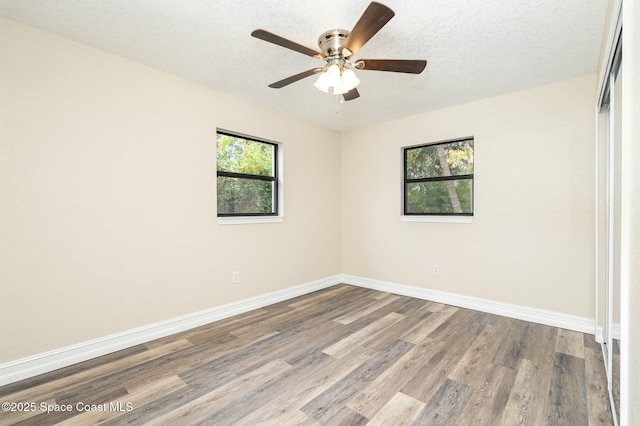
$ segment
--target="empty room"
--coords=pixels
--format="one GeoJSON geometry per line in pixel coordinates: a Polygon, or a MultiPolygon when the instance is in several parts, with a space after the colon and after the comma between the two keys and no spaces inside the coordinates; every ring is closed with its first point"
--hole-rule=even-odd
{"type": "Polygon", "coordinates": [[[630,0],[353,1],[145,0],[0,0],[0,425],[109,424],[320,425],[640,425],[640,275],[640,4],[630,0]]]}

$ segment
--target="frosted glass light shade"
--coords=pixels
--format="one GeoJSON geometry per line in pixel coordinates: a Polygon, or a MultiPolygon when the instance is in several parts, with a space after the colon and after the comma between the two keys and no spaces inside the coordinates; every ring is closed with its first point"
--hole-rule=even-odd
{"type": "Polygon", "coordinates": [[[342,74],[342,81],[343,89],[346,89],[345,93],[355,88],[360,82],[355,73],[350,69],[345,69],[342,74]]]}
{"type": "Polygon", "coordinates": [[[333,94],[337,95],[346,93],[356,87],[360,81],[352,70],[348,69],[342,69],[336,64],[332,64],[326,71],[321,73],[314,85],[316,87],[327,94],[331,86],[333,89],[333,94]]]}
{"type": "Polygon", "coordinates": [[[332,82],[331,77],[325,72],[321,72],[317,80],[314,84],[315,87],[322,91],[326,93],[328,93],[329,87],[332,86],[332,82]]]}
{"type": "Polygon", "coordinates": [[[338,65],[334,64],[333,64],[327,69],[326,73],[333,79],[337,79],[336,80],[340,78],[340,68],[338,65]]]}

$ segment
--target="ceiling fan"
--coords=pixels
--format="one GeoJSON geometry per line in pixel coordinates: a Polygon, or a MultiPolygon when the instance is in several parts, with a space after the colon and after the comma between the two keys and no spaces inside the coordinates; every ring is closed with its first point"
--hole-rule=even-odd
{"type": "Polygon", "coordinates": [[[326,65],[322,67],[317,67],[286,78],[269,85],[269,87],[278,89],[315,74],[319,74],[319,78],[314,85],[319,89],[328,93],[331,87],[334,95],[341,94],[346,101],[355,99],[360,96],[356,87],[360,81],[352,70],[370,70],[419,74],[426,68],[427,60],[360,59],[352,63],[351,59],[395,14],[389,7],[377,2],[371,2],[351,31],[335,29],[324,32],[318,39],[318,44],[321,52],[309,48],[262,29],[252,31],[252,36],[315,58],[326,61],[326,65]]]}

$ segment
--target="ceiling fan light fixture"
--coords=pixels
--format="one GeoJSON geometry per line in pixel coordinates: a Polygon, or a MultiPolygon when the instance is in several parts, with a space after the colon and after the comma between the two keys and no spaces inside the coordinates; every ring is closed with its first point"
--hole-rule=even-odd
{"type": "Polygon", "coordinates": [[[326,70],[326,74],[328,75],[335,81],[340,78],[341,72],[341,67],[335,63],[334,63],[326,70]]]}
{"type": "Polygon", "coordinates": [[[342,75],[342,83],[347,92],[357,87],[360,82],[360,81],[354,72],[350,69],[344,69],[342,75]]]}
{"type": "Polygon", "coordinates": [[[352,70],[347,68],[343,68],[336,64],[333,64],[328,67],[326,71],[322,72],[314,84],[315,87],[328,94],[330,86],[333,88],[333,94],[336,95],[344,94],[355,88],[359,83],[360,81],[352,70]]]}
{"type": "Polygon", "coordinates": [[[328,93],[329,89],[332,85],[332,81],[331,77],[326,73],[328,72],[321,72],[318,78],[314,84],[315,87],[322,91],[326,93],[328,93]]]}

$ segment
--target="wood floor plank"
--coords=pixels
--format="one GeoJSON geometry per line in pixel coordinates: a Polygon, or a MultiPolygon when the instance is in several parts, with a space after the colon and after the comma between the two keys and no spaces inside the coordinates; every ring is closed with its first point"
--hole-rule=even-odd
{"type": "MultiPolygon", "coordinates": [[[[305,337],[309,336],[313,339],[312,343],[301,345],[297,348],[286,355],[285,360],[291,364],[296,365],[302,359],[319,350],[321,351],[335,344],[366,327],[377,320],[372,318],[366,317],[345,326],[330,320],[326,322],[333,324],[327,324],[325,330],[330,328],[333,332],[319,333],[304,333],[305,337]]],[[[321,330],[324,327],[316,327],[321,330]]]]}
{"type": "MultiPolygon", "coordinates": [[[[371,302],[372,299],[358,297],[355,301],[348,298],[333,299],[302,308],[297,308],[293,311],[289,313],[288,318],[284,319],[277,323],[275,323],[270,328],[279,332],[283,332],[290,329],[302,329],[309,330],[317,327],[319,323],[330,321],[337,316],[342,315],[364,306],[371,302]]],[[[353,327],[360,328],[378,319],[371,316],[366,316],[345,326],[345,330],[353,330],[353,327]]],[[[336,323],[338,326],[343,324],[336,323]]],[[[334,328],[335,331],[340,328],[334,328]]]]}
{"type": "MultiPolygon", "coordinates": [[[[56,400],[56,404],[71,407],[67,410],[63,411],[54,410],[50,412],[42,411],[40,414],[13,424],[25,426],[38,425],[36,426],[56,425],[79,414],[77,401],[72,402],[66,401],[61,404],[56,400]]],[[[87,405],[99,404],[118,399],[128,394],[124,388],[113,388],[102,392],[101,392],[99,396],[94,396],[85,400],[89,401],[87,405]]],[[[83,400],[78,400],[83,402],[83,400]]]]}
{"type": "Polygon", "coordinates": [[[182,406],[199,397],[235,379],[235,377],[224,372],[220,372],[220,375],[226,379],[219,381],[212,381],[209,386],[204,386],[200,384],[193,386],[189,385],[185,388],[170,392],[165,393],[159,398],[135,408],[133,411],[126,413],[114,419],[109,420],[102,425],[107,426],[138,425],[145,424],[160,416],[178,409],[182,406]]]}
{"type": "Polygon", "coordinates": [[[439,311],[429,316],[427,322],[423,324],[419,324],[415,326],[401,335],[400,338],[416,345],[426,338],[452,316],[459,309],[452,306],[445,306],[439,311]]]}
{"type": "Polygon", "coordinates": [[[374,322],[361,330],[324,349],[324,352],[336,358],[340,358],[353,350],[358,346],[369,340],[373,339],[384,330],[405,318],[405,316],[393,312],[379,320],[374,322]]]}
{"type": "Polygon", "coordinates": [[[450,305],[446,305],[442,303],[439,303],[431,301],[426,301],[426,304],[421,308],[419,313],[422,312],[427,311],[433,313],[439,312],[440,311],[450,305]]]}
{"type": "Polygon", "coordinates": [[[310,421],[307,417],[312,418],[300,410],[305,405],[358,368],[367,360],[374,356],[375,352],[361,353],[356,357],[349,357],[345,359],[336,359],[317,350],[315,354],[300,362],[295,366],[297,373],[302,370],[304,374],[299,374],[282,383],[283,390],[269,404],[247,413],[241,420],[244,424],[252,425],[265,424],[282,425],[295,424],[301,413],[306,422],[310,421]]]}
{"type": "Polygon", "coordinates": [[[244,393],[232,403],[220,407],[206,419],[205,424],[234,424],[251,416],[265,408],[270,412],[279,409],[274,403],[283,393],[287,393],[292,388],[299,389],[300,382],[318,371],[325,371],[337,360],[319,351],[299,364],[295,368],[289,369],[279,376],[248,392],[244,393]]]}
{"type": "MultiPolygon", "coordinates": [[[[118,382],[122,382],[125,386],[152,381],[154,377],[160,377],[177,374],[188,386],[188,390],[182,390],[166,393],[162,398],[142,406],[118,420],[118,424],[140,424],[175,408],[237,378],[234,374],[223,369],[211,369],[211,363],[226,356],[231,358],[234,351],[240,350],[254,343],[254,340],[242,341],[233,341],[221,344],[215,338],[213,341],[179,351],[145,364],[139,365],[132,368],[114,372],[111,376],[106,376],[107,380],[118,382]],[[188,373],[199,367],[202,369],[196,374],[188,373]]],[[[259,341],[266,336],[262,336],[255,339],[259,341]]]]}
{"type": "Polygon", "coordinates": [[[28,390],[52,381],[78,374],[84,371],[135,355],[149,350],[145,345],[137,345],[132,347],[109,354],[94,358],[90,360],[59,369],[10,384],[0,387],[0,398],[10,394],[17,395],[18,392],[25,392],[28,390]]]}
{"type": "MultiPolygon", "coordinates": [[[[233,426],[245,426],[268,425],[298,425],[321,426],[322,424],[306,414],[298,410],[288,410],[280,412],[276,422],[257,423],[246,417],[239,419],[233,426]]],[[[271,410],[276,412],[276,409],[271,410]]]]}
{"type": "Polygon", "coordinates": [[[557,334],[556,351],[580,358],[584,358],[584,341],[583,334],[578,332],[564,329],[559,329],[557,334]]]}
{"type": "Polygon", "coordinates": [[[365,290],[365,289],[344,285],[336,285],[336,286],[300,296],[294,299],[290,299],[283,302],[287,305],[297,309],[303,309],[311,306],[328,302],[338,298],[345,299],[345,298],[349,299],[359,292],[365,290]]]}
{"type": "MultiPolygon", "coordinates": [[[[0,425],[4,426],[5,425],[26,424],[26,421],[31,418],[41,414],[40,404],[44,403],[45,406],[56,405],[55,397],[51,397],[46,400],[42,401],[37,401],[36,409],[31,409],[23,411],[12,411],[14,412],[4,410],[0,411],[0,425]]],[[[17,402],[13,400],[9,402],[17,402]]]]}
{"type": "Polygon", "coordinates": [[[523,358],[518,369],[516,379],[505,407],[501,424],[508,425],[514,424],[533,425],[544,424],[546,420],[549,388],[551,384],[551,377],[553,370],[556,342],[557,328],[538,324],[531,324],[530,342],[523,354],[523,358]]]}
{"type": "Polygon", "coordinates": [[[54,381],[43,383],[37,386],[18,391],[10,395],[14,401],[34,401],[43,400],[53,394],[69,388],[90,378],[92,379],[110,374],[115,370],[123,369],[134,365],[138,365],[153,359],[155,359],[180,349],[192,346],[191,342],[183,339],[151,350],[140,352],[128,357],[118,359],[108,363],[94,366],[94,367],[69,376],[66,376],[54,381]]]}
{"type": "Polygon", "coordinates": [[[402,387],[401,391],[406,394],[420,401],[427,402],[438,390],[440,385],[447,380],[447,376],[457,364],[477,336],[472,335],[462,328],[457,328],[449,337],[447,340],[438,340],[444,344],[433,352],[427,361],[425,361],[422,368],[402,387]]]}
{"type": "Polygon", "coordinates": [[[121,384],[113,383],[108,386],[94,389],[90,392],[84,393],[77,393],[76,389],[68,390],[63,391],[54,395],[57,403],[64,405],[72,405],[80,401],[88,405],[100,404],[118,399],[119,398],[128,394],[127,390],[121,384]]]}
{"type": "Polygon", "coordinates": [[[105,411],[87,411],[59,423],[61,425],[94,425],[103,423],[108,420],[116,419],[120,416],[134,407],[138,407],[155,399],[167,392],[172,392],[186,387],[186,384],[176,376],[169,376],[152,383],[130,389],[126,395],[118,399],[110,401],[104,405],[105,411]]]}
{"type": "Polygon", "coordinates": [[[412,348],[388,369],[349,400],[346,405],[350,408],[368,418],[373,418],[376,414],[394,395],[398,393],[411,378],[419,371],[424,368],[430,357],[445,345],[445,341],[437,341],[428,338],[412,348]]]}
{"type": "MultiPolygon", "coordinates": [[[[298,423],[296,422],[290,423],[292,424],[296,424],[299,426],[322,426],[322,424],[316,420],[314,418],[303,413],[304,417],[305,416],[303,420],[298,423]]],[[[256,426],[254,425],[246,425],[249,426],[256,426]]]]}
{"type": "Polygon", "coordinates": [[[500,424],[505,425],[534,425],[546,424],[547,418],[547,397],[549,390],[553,365],[552,362],[547,363],[540,366],[527,359],[523,359],[520,364],[514,384],[507,402],[504,411],[500,424]]]}
{"type": "Polygon", "coordinates": [[[423,410],[426,404],[400,392],[397,392],[382,408],[371,420],[368,424],[370,426],[394,426],[409,425],[414,422],[419,413],[423,410]]]}
{"type": "Polygon", "coordinates": [[[475,311],[469,322],[465,325],[465,329],[471,334],[478,335],[482,332],[493,316],[493,315],[488,313],[482,312],[475,312],[475,311]]]}
{"type": "Polygon", "coordinates": [[[316,314],[309,311],[293,308],[289,306],[283,305],[281,310],[274,314],[262,319],[258,322],[244,325],[240,324],[229,331],[233,335],[242,338],[245,336],[252,336],[257,333],[265,333],[273,331],[280,332],[287,328],[287,325],[292,324],[296,324],[304,320],[306,316],[316,314]]]}
{"type": "Polygon", "coordinates": [[[494,365],[490,362],[503,341],[498,337],[503,330],[498,329],[492,325],[487,325],[482,332],[471,344],[460,360],[447,376],[451,379],[462,383],[473,384],[483,379],[487,369],[494,365]]]}
{"type": "Polygon", "coordinates": [[[400,300],[402,303],[393,311],[402,314],[406,316],[414,316],[419,318],[423,318],[433,313],[423,308],[430,303],[424,300],[407,297],[402,297],[400,300]]]}
{"type": "Polygon", "coordinates": [[[176,375],[177,371],[173,367],[177,366],[185,367],[191,359],[192,356],[207,354],[207,347],[188,346],[184,348],[178,348],[173,352],[169,352],[162,356],[129,366],[125,366],[121,369],[113,371],[109,374],[99,376],[95,378],[88,378],[85,382],[69,386],[55,394],[67,399],[69,401],[78,400],[87,401],[86,395],[91,395],[104,389],[110,389],[119,387],[128,388],[153,382],[167,376],[176,375]]]}
{"type": "Polygon", "coordinates": [[[445,425],[458,425],[457,420],[468,401],[473,390],[467,385],[446,379],[436,392],[413,422],[414,425],[428,425],[432,426],[445,425]]]}
{"type": "MultiPolygon", "coordinates": [[[[229,357],[234,353],[241,350],[257,341],[266,340],[267,336],[257,336],[251,340],[237,340],[221,343],[215,339],[211,342],[205,342],[200,345],[195,345],[171,352],[143,363],[132,365],[95,379],[91,378],[70,390],[78,395],[108,386],[112,383],[121,383],[126,387],[139,383],[150,382],[159,378],[172,375],[179,375],[190,387],[195,388],[206,385],[211,378],[207,376],[206,371],[211,362],[225,356],[229,357]],[[204,373],[194,381],[188,383],[189,375],[184,373],[192,370],[196,365],[203,369],[204,373]]],[[[214,376],[217,380],[222,379],[217,371],[214,376]]]]}
{"type": "Polygon", "coordinates": [[[213,391],[191,401],[170,412],[147,423],[149,425],[186,424],[195,424],[205,421],[213,412],[218,411],[220,406],[225,406],[232,403],[246,393],[253,390],[258,386],[271,380],[292,367],[285,362],[280,360],[276,360],[236,380],[229,382],[213,391]]]}
{"type": "Polygon", "coordinates": [[[516,377],[516,371],[506,367],[492,364],[493,365],[486,365],[481,369],[484,373],[481,379],[478,375],[474,384],[469,386],[473,388],[470,399],[457,420],[458,424],[465,425],[481,425],[492,426],[499,425],[501,420],[516,377]]]}
{"type": "MultiPolygon", "coordinates": [[[[181,376],[192,369],[201,362],[206,364],[212,357],[221,356],[231,350],[227,347],[221,348],[220,352],[214,355],[210,352],[210,348],[201,346],[199,351],[193,351],[187,350],[174,353],[145,364],[136,366],[120,371],[116,371],[111,375],[99,380],[89,381],[86,385],[93,386],[101,386],[102,383],[109,382],[119,382],[126,388],[152,382],[160,378],[175,375],[181,376]]],[[[216,383],[235,378],[232,373],[225,371],[210,377],[205,373],[201,375],[198,380],[193,380],[187,384],[192,388],[195,387],[204,386],[212,380],[216,383]]]]}
{"type": "Polygon", "coordinates": [[[369,297],[371,297],[377,300],[380,300],[385,298],[391,295],[392,294],[388,292],[378,291],[376,292],[369,297]]]}
{"type": "Polygon", "coordinates": [[[611,418],[611,410],[609,398],[607,396],[607,382],[602,353],[600,347],[585,347],[584,351],[585,355],[585,361],[588,413],[589,425],[606,425],[610,424],[611,418]]]}
{"type": "Polygon", "coordinates": [[[281,332],[289,328],[297,328],[303,323],[311,321],[317,323],[319,319],[323,319],[329,316],[334,317],[341,314],[350,312],[359,307],[365,306],[370,302],[364,298],[360,298],[354,301],[347,298],[341,298],[337,300],[325,301],[322,303],[317,303],[301,308],[295,308],[291,309],[291,306],[285,305],[288,309],[275,315],[261,319],[259,323],[250,323],[243,327],[236,327],[230,331],[233,335],[240,336],[244,334],[251,335],[257,331],[262,330],[266,332],[271,331],[277,331],[281,332]]]}
{"type": "Polygon", "coordinates": [[[214,339],[218,339],[223,336],[229,337],[228,329],[231,329],[239,323],[245,323],[258,320],[270,314],[268,311],[261,309],[256,310],[238,315],[242,318],[230,317],[210,324],[206,324],[180,333],[168,336],[148,342],[144,346],[150,349],[164,345],[180,339],[184,339],[189,340],[192,344],[196,345],[200,343],[204,340],[214,339]]]}
{"type": "Polygon", "coordinates": [[[595,337],[594,335],[583,333],[583,346],[586,348],[601,350],[601,346],[600,343],[596,342],[595,337]]]}
{"type": "MultiPolygon", "coordinates": [[[[228,367],[235,374],[242,375],[267,363],[277,359],[283,359],[293,365],[297,359],[304,356],[308,353],[310,348],[305,345],[301,345],[298,339],[287,338],[281,343],[269,350],[255,350],[243,359],[236,359],[234,363],[228,367]]],[[[311,350],[315,350],[327,336],[342,334],[340,329],[345,327],[332,321],[326,321],[313,328],[300,327],[300,333],[296,333],[297,329],[292,331],[296,334],[304,335],[304,339],[314,340],[316,343],[311,350]]]]}
{"type": "Polygon", "coordinates": [[[381,352],[364,363],[340,381],[301,408],[302,411],[312,416],[317,420],[321,422],[326,421],[334,415],[340,407],[344,405],[362,385],[366,384],[374,380],[413,347],[414,345],[402,340],[397,340],[385,350],[381,352]]]}
{"type": "Polygon", "coordinates": [[[372,349],[378,351],[389,345],[408,329],[413,327],[421,323],[425,323],[430,313],[426,313],[421,317],[414,315],[409,315],[389,327],[377,335],[375,339],[371,339],[363,343],[363,348],[372,349]]]}
{"type": "Polygon", "coordinates": [[[523,354],[523,357],[534,362],[534,364],[539,366],[543,364],[551,366],[553,363],[556,345],[557,334],[559,330],[558,328],[540,324],[531,324],[532,333],[530,335],[530,342],[527,348],[523,354]]]}
{"type": "Polygon", "coordinates": [[[496,353],[492,361],[493,363],[514,369],[517,369],[531,341],[535,327],[532,323],[520,320],[513,320],[511,326],[506,335],[503,339],[503,343],[496,353]]]}
{"type": "Polygon", "coordinates": [[[329,425],[340,425],[359,426],[363,426],[369,423],[368,419],[353,411],[347,407],[343,406],[328,419],[324,424],[329,425]]]}
{"type": "Polygon", "coordinates": [[[472,331],[468,331],[474,320],[475,316],[479,314],[478,312],[468,309],[462,308],[456,308],[456,311],[448,318],[429,334],[429,337],[436,339],[442,338],[445,339],[455,330],[460,329],[464,329],[470,334],[475,334],[475,327],[471,327],[472,331]]]}
{"type": "Polygon", "coordinates": [[[414,299],[403,296],[398,296],[398,298],[374,311],[367,315],[367,317],[382,318],[390,313],[394,313],[401,314],[404,316],[414,315],[417,306],[421,304],[415,304],[416,300],[414,299]]]}
{"type": "Polygon", "coordinates": [[[209,339],[217,339],[222,335],[227,335],[232,331],[242,327],[261,324],[264,321],[283,312],[289,312],[293,310],[290,306],[280,305],[276,308],[268,307],[259,308],[255,313],[252,311],[220,320],[212,323],[203,325],[194,329],[183,332],[179,334],[184,336],[195,344],[201,343],[209,339]]]}
{"type": "Polygon", "coordinates": [[[214,358],[207,362],[200,362],[193,368],[180,372],[179,375],[185,382],[191,385],[199,381],[209,373],[217,374],[220,371],[227,371],[232,372],[231,368],[237,363],[253,357],[257,354],[267,353],[289,339],[299,334],[296,332],[286,332],[284,333],[276,333],[264,339],[260,339],[249,345],[244,346],[235,350],[214,358]]]}
{"type": "Polygon", "coordinates": [[[551,383],[551,387],[547,412],[547,424],[585,425],[588,424],[587,405],[585,364],[584,359],[563,353],[557,352],[555,356],[554,368],[551,383]]]}
{"type": "Polygon", "coordinates": [[[378,300],[354,311],[334,319],[337,322],[346,325],[351,323],[369,314],[398,299],[399,299],[399,296],[393,295],[388,295],[378,300]]]}

